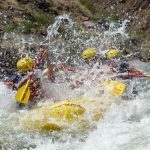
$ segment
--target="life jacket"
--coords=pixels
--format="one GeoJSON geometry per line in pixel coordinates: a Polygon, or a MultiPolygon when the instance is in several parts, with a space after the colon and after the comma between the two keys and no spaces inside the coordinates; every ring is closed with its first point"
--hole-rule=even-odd
{"type": "Polygon", "coordinates": [[[29,88],[30,86],[30,92],[31,90],[30,96],[30,100],[34,99],[35,98],[40,98],[42,93],[41,92],[41,79],[42,71],[40,69],[36,69],[34,74],[31,80],[30,84],[29,88]]]}
{"type": "Polygon", "coordinates": [[[16,74],[12,75],[13,76],[9,78],[5,83],[6,86],[7,84],[7,86],[12,88],[13,90],[17,90],[18,87],[17,86],[18,84],[22,79],[23,78],[27,75],[23,73],[14,73],[16,74]]]}
{"type": "Polygon", "coordinates": [[[41,90],[40,92],[41,84],[40,86],[41,82],[39,78],[36,78],[36,80],[34,79],[32,80],[29,87],[30,87],[30,100],[35,99],[33,98],[38,98],[39,97],[40,99],[41,90]]]}
{"type": "Polygon", "coordinates": [[[118,72],[121,73],[126,73],[127,72],[128,74],[129,70],[129,64],[127,63],[123,63],[119,64],[119,65],[117,69],[118,72]]]}
{"type": "Polygon", "coordinates": [[[109,60],[104,63],[108,66],[109,66],[113,74],[114,73],[128,73],[129,71],[129,64],[127,62],[120,60],[116,59],[118,60],[109,60]]]}

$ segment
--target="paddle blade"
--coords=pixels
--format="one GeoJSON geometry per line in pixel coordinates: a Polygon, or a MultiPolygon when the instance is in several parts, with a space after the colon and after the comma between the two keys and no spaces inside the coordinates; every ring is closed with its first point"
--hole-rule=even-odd
{"type": "Polygon", "coordinates": [[[144,76],[150,78],[150,74],[148,74],[146,75],[144,76]]]}
{"type": "Polygon", "coordinates": [[[106,90],[108,93],[113,95],[122,96],[125,91],[126,87],[127,86],[123,83],[119,81],[107,81],[102,85],[104,85],[106,90]]]}
{"type": "Polygon", "coordinates": [[[18,90],[15,98],[17,99],[15,100],[23,104],[27,104],[29,100],[30,96],[30,90],[29,86],[30,84],[30,80],[28,80],[27,83],[20,87],[18,90]]]}

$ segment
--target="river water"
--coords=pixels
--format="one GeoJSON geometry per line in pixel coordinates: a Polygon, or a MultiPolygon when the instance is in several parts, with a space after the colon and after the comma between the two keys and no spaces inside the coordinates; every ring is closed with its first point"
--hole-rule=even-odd
{"type": "MultiPolygon", "coordinates": [[[[150,150],[150,132],[149,128],[150,116],[150,80],[147,78],[138,78],[131,81],[136,87],[138,91],[138,96],[135,98],[128,101],[126,105],[119,104],[121,105],[112,104],[108,109],[104,115],[103,119],[95,123],[94,124],[95,128],[90,128],[85,131],[78,131],[75,126],[70,129],[65,130],[60,132],[54,132],[46,133],[32,132],[31,133],[21,130],[21,129],[18,123],[18,119],[23,117],[24,112],[29,110],[17,110],[15,100],[15,93],[9,89],[0,81],[0,150],[72,150],[113,150],[150,150]]],[[[59,83],[60,86],[54,84],[52,89],[55,90],[56,98],[61,100],[67,98],[77,97],[84,93],[84,95],[93,96],[94,88],[90,95],[88,90],[82,88],[75,91],[69,91],[65,93],[65,88],[66,88],[64,83],[59,83]]],[[[116,40],[113,40],[115,34],[121,33],[122,39],[128,36],[125,32],[125,27],[123,23],[122,26],[116,29],[105,32],[105,43],[97,45],[101,49],[109,45],[108,47],[112,46],[112,42],[117,48],[118,44],[116,40]]],[[[149,64],[144,63],[139,61],[132,61],[131,64],[137,67],[144,72],[149,72],[149,64]]],[[[89,39],[85,41],[84,45],[94,45],[98,39],[94,36],[89,39]]],[[[58,47],[54,46],[55,42],[50,46],[54,48],[53,49],[54,56],[58,56],[59,51],[55,51],[58,47]]],[[[52,31],[49,26],[49,33],[53,35],[58,33],[52,31]]],[[[77,43],[84,42],[81,39],[78,39],[77,43]]],[[[52,28],[56,30],[55,26],[56,23],[52,28]]],[[[103,40],[99,37],[101,43],[103,40]]],[[[57,21],[57,26],[59,23],[57,21]]],[[[75,59],[78,61],[78,58],[75,59]]],[[[68,45],[71,43],[67,43],[68,45]]],[[[76,35],[77,38],[77,32],[76,35]]]]}

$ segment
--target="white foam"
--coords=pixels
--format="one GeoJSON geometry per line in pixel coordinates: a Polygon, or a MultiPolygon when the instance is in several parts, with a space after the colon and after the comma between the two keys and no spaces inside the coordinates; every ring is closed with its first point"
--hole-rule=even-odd
{"type": "Polygon", "coordinates": [[[16,110],[16,105],[15,96],[15,92],[14,92],[11,90],[5,85],[3,84],[5,83],[0,82],[0,111],[3,112],[12,112],[16,110]]]}

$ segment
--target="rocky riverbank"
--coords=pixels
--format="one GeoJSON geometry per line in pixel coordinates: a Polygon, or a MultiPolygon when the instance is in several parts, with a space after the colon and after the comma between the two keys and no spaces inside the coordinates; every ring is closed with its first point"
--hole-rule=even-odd
{"type": "Polygon", "coordinates": [[[32,33],[44,35],[46,34],[45,30],[48,26],[54,22],[54,17],[64,13],[70,14],[73,18],[81,24],[83,24],[86,26],[93,26],[92,22],[96,22],[98,21],[102,23],[108,20],[119,21],[117,20],[127,19],[131,22],[129,22],[128,30],[132,37],[135,37],[142,41],[146,39],[149,40],[150,38],[149,34],[150,32],[150,1],[148,0],[106,0],[75,0],[77,1],[69,0],[5,0],[0,2],[0,14],[1,26],[0,24],[1,33],[6,32],[13,32],[13,31],[25,33],[32,33]]]}

